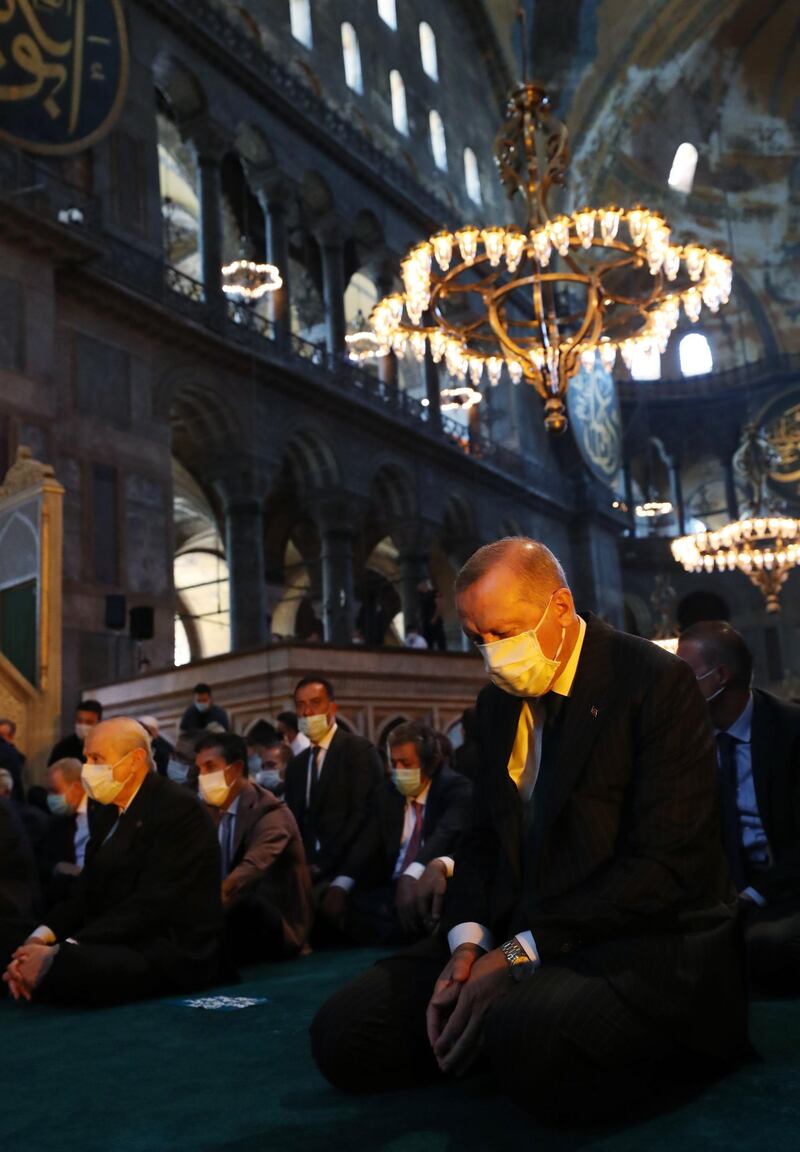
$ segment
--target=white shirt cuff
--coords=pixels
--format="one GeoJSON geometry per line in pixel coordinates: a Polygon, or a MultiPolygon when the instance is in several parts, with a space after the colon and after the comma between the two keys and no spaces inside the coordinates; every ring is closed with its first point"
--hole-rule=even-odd
{"type": "Polygon", "coordinates": [[[538,952],[533,935],[529,930],[525,932],[518,933],[515,938],[526,953],[533,964],[537,968],[542,964],[538,952]]]}
{"type": "Polygon", "coordinates": [[[754,903],[760,907],[764,907],[767,903],[767,900],[755,889],[751,887],[748,887],[743,890],[743,895],[751,899],[754,903]]]}
{"type": "Polygon", "coordinates": [[[330,887],[336,887],[341,888],[344,892],[349,893],[354,887],[356,882],[354,878],[342,875],[337,877],[331,882],[330,887]]]}
{"type": "Polygon", "coordinates": [[[53,945],[56,941],[56,936],[48,926],[44,925],[40,925],[31,933],[29,938],[38,940],[47,945],[53,945]]]}
{"type": "Polygon", "coordinates": [[[448,856],[441,856],[436,859],[444,863],[447,871],[447,878],[451,879],[454,872],[454,859],[448,856]]]}
{"type": "Polygon", "coordinates": [[[451,952],[463,944],[475,944],[487,952],[492,949],[493,943],[491,934],[487,928],[476,922],[464,922],[454,927],[448,934],[448,944],[451,952]]]}
{"type": "Polygon", "coordinates": [[[426,866],[419,862],[413,862],[404,870],[403,875],[412,877],[413,879],[418,880],[423,874],[426,866]]]}

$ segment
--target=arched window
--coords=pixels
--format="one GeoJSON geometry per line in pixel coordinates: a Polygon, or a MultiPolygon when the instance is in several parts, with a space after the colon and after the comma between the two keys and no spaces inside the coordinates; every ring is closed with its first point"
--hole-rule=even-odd
{"type": "Polygon", "coordinates": [[[313,38],[311,18],[311,7],[310,0],[290,0],[290,23],[292,36],[307,48],[313,48],[313,38]]]}
{"type": "Polygon", "coordinates": [[[341,25],[341,32],[345,77],[347,85],[350,89],[359,94],[363,93],[363,86],[360,51],[356,32],[352,24],[346,22],[341,25]]]}
{"type": "Polygon", "coordinates": [[[668,179],[668,184],[682,193],[689,194],[692,190],[698,157],[697,149],[691,143],[685,142],[680,144],[676,151],[668,179]]]}
{"type": "Polygon", "coordinates": [[[684,336],[679,345],[679,355],[682,374],[686,376],[693,376],[707,374],[713,370],[713,357],[708,339],[704,334],[694,332],[684,336]]]}
{"type": "Polygon", "coordinates": [[[382,20],[393,30],[397,30],[396,0],[378,0],[378,12],[382,20]]]}
{"type": "Polygon", "coordinates": [[[420,49],[423,68],[426,74],[434,81],[439,81],[436,37],[428,22],[422,22],[419,27],[420,49]]]}
{"type": "Polygon", "coordinates": [[[442,119],[437,110],[431,110],[429,114],[429,127],[432,152],[436,167],[442,171],[447,171],[447,155],[445,133],[442,119]]]}
{"type": "Polygon", "coordinates": [[[400,73],[393,69],[390,73],[390,85],[393,123],[397,131],[405,135],[409,134],[405,87],[400,73]]]}
{"type": "Polygon", "coordinates": [[[661,376],[661,357],[657,347],[652,344],[637,344],[632,357],[630,370],[632,378],[637,381],[646,381],[659,380],[661,376]]]}
{"type": "Polygon", "coordinates": [[[482,205],[482,198],[480,176],[476,157],[474,151],[469,147],[464,148],[464,170],[466,190],[469,197],[475,204],[482,205]]]}

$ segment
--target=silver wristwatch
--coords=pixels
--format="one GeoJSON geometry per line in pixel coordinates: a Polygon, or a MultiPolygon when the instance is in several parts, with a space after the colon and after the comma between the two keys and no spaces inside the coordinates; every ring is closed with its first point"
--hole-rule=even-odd
{"type": "Polygon", "coordinates": [[[508,963],[513,978],[518,981],[525,979],[536,969],[525,950],[516,937],[515,937],[501,945],[501,949],[508,963]]]}

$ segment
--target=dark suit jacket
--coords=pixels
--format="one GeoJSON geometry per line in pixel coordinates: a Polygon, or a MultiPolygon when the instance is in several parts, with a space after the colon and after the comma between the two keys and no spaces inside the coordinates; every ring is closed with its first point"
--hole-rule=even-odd
{"type": "Polygon", "coordinates": [[[127,811],[116,820],[117,808],[89,803],[90,838],[83,871],[69,900],[47,912],[46,922],[60,941],[73,937],[79,944],[125,946],[141,953],[148,961],[162,990],[189,990],[207,985],[217,978],[222,926],[219,847],[216,831],[203,805],[186,789],[152,773],[147,776],[127,811]]]}
{"type": "Polygon", "coordinates": [[[331,879],[339,874],[349,851],[366,822],[372,792],[385,777],[377,751],[371,743],[363,737],[337,729],[325,756],[315,798],[310,812],[306,810],[306,788],[310,749],[306,749],[290,761],[285,775],[285,799],[296,819],[307,848],[309,831],[312,827],[321,848],[308,861],[319,869],[320,879],[331,879]]]}
{"type": "Polygon", "coordinates": [[[771,904],[781,902],[800,904],[800,707],[778,698],[762,690],[754,689],[751,743],[753,774],[758,809],[770,847],[772,866],[766,871],[750,877],[750,882],[771,904]]]}
{"type": "Polygon", "coordinates": [[[185,710],[180,723],[179,729],[181,733],[195,734],[199,735],[203,733],[208,724],[213,722],[220,724],[226,731],[230,730],[230,722],[226,711],[216,704],[212,704],[207,712],[200,712],[193,703],[185,710]]]}
{"type": "Polygon", "coordinates": [[[35,916],[38,891],[36,868],[31,846],[21,819],[13,803],[6,799],[0,799],[0,917],[27,920],[35,916]]]}
{"type": "Polygon", "coordinates": [[[19,803],[24,802],[25,796],[22,779],[25,758],[12,743],[0,736],[0,767],[8,770],[11,775],[13,784],[12,791],[12,799],[19,803]]]}
{"type": "Polygon", "coordinates": [[[234,828],[233,858],[227,880],[232,887],[227,896],[232,906],[244,901],[263,902],[278,909],[283,922],[286,955],[294,955],[302,949],[310,932],[313,912],[311,885],[302,840],[295,818],[285,803],[251,781],[246,781],[240,793],[234,828]]]}
{"type": "Polygon", "coordinates": [[[472,920],[488,926],[498,944],[517,932],[531,929],[543,963],[571,965],[603,975],[625,1001],[692,1050],[716,1057],[740,1052],[746,1038],[746,1006],[736,924],[736,903],[721,845],[714,744],[707,708],[689,666],[648,641],[617,632],[590,616],[571,694],[563,707],[558,745],[550,786],[533,827],[539,826],[538,843],[524,832],[522,802],[507,770],[522,702],[490,685],[478,697],[478,716],[481,769],[476,781],[473,822],[455,855],[455,873],[446,897],[444,927],[472,920]],[[523,856],[534,864],[524,871],[523,856]]]}
{"type": "Polygon", "coordinates": [[[83,746],[84,742],[73,732],[68,734],[55,744],[50,754],[48,761],[48,766],[63,758],[68,758],[81,759],[83,754],[83,746]]]}
{"type": "MultiPolygon", "coordinates": [[[[383,780],[373,794],[370,815],[343,868],[343,873],[366,887],[391,883],[402,839],[405,809],[405,799],[389,780],[383,780]]],[[[425,865],[440,855],[453,856],[460,835],[470,819],[472,789],[469,781],[451,769],[442,766],[432,778],[425,807],[422,843],[414,861],[425,865]]]]}

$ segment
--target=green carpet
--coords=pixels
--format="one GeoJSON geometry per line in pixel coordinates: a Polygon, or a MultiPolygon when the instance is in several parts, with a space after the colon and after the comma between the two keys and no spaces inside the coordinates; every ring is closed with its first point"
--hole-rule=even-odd
{"type": "Polygon", "coordinates": [[[795,1152],[800,1145],[800,1003],[763,1002],[753,1005],[753,1040],[764,1057],[675,1111],[626,1128],[578,1131],[545,1129],[491,1091],[482,1081],[447,1085],[420,1092],[364,1098],[340,1096],[320,1078],[310,1058],[306,1028],[316,1008],[328,994],[374,959],[374,953],[319,954],[296,963],[250,970],[242,984],[223,990],[233,996],[267,997],[266,1003],[236,1011],[206,1011],[166,1000],[99,1012],[62,1011],[6,1001],[0,1003],[0,1146],[2,1152],[146,1152],[370,1152],[466,1152],[512,1148],[559,1152],[583,1149],[604,1152],[733,1152],[740,1149],[795,1152]]]}

